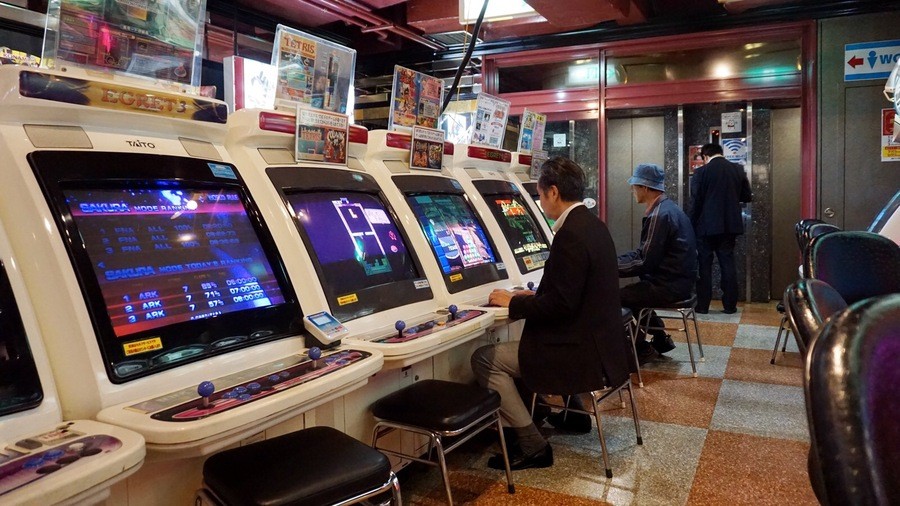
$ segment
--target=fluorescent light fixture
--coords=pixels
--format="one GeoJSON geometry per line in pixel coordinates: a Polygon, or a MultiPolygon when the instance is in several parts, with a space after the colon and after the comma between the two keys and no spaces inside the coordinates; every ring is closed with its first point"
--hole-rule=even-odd
{"type": "MultiPolygon", "coordinates": [[[[499,21],[528,16],[536,14],[535,10],[523,0],[490,0],[485,14],[484,21],[499,21]]],[[[459,16],[461,24],[469,24],[475,22],[482,8],[484,0],[459,0],[459,16]]]]}

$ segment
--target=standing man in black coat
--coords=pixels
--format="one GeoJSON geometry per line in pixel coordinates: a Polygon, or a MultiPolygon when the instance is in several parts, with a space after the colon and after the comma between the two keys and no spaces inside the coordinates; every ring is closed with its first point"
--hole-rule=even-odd
{"type": "Polygon", "coordinates": [[[744,233],[741,204],[752,201],[750,185],[743,167],[724,158],[722,145],[712,143],[702,146],[701,151],[706,164],[697,170],[691,179],[690,187],[693,203],[690,217],[696,233],[699,267],[696,313],[707,314],[712,296],[712,271],[713,253],[720,264],[723,313],[732,314],[736,312],[738,289],[734,252],[736,237],[744,233]]]}
{"type": "MultiPolygon", "coordinates": [[[[556,157],[543,164],[537,186],[542,207],[549,218],[555,219],[554,238],[541,282],[536,292],[495,290],[490,295],[490,303],[509,308],[509,318],[526,320],[521,340],[482,347],[473,354],[472,366],[479,383],[499,392],[502,400],[500,412],[505,426],[511,428],[518,443],[511,453],[511,469],[549,467],[553,462],[552,449],[537,429],[514,384],[514,378],[521,378],[532,392],[562,395],[588,392],[623,383],[629,374],[626,343],[621,317],[615,247],[607,227],[583,205],[584,177],[582,169],[568,158],[556,157]]],[[[489,459],[489,466],[503,470],[502,457],[489,459]]]]}

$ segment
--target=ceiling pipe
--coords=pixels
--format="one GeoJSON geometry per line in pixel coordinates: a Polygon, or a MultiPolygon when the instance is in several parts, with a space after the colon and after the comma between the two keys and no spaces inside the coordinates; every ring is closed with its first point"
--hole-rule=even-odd
{"type": "Polygon", "coordinates": [[[387,31],[408,39],[437,51],[447,50],[447,46],[426,38],[406,27],[395,25],[390,21],[373,13],[370,9],[354,2],[342,0],[306,0],[309,2],[331,12],[345,20],[349,18],[362,20],[374,26],[365,28],[374,28],[383,31],[387,31]]]}

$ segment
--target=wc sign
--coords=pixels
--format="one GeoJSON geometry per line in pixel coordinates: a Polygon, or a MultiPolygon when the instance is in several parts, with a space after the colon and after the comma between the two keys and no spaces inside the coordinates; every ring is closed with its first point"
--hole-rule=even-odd
{"type": "Polygon", "coordinates": [[[887,79],[900,57],[900,40],[859,43],[845,45],[844,66],[844,80],[849,81],[878,79],[887,79]]]}

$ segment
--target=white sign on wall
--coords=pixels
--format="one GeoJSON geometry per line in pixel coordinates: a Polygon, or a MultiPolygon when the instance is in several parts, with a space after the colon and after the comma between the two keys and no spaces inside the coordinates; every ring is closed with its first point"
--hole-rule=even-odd
{"type": "Polygon", "coordinates": [[[565,147],[566,145],[566,134],[553,134],[553,147],[565,147]]]}
{"type": "Polygon", "coordinates": [[[721,133],[740,133],[742,130],[742,114],[739,110],[735,112],[723,113],[721,115],[721,133]]]}
{"type": "Polygon", "coordinates": [[[879,79],[887,79],[900,57],[900,40],[883,41],[849,44],[845,45],[844,64],[844,81],[879,79]]]}

